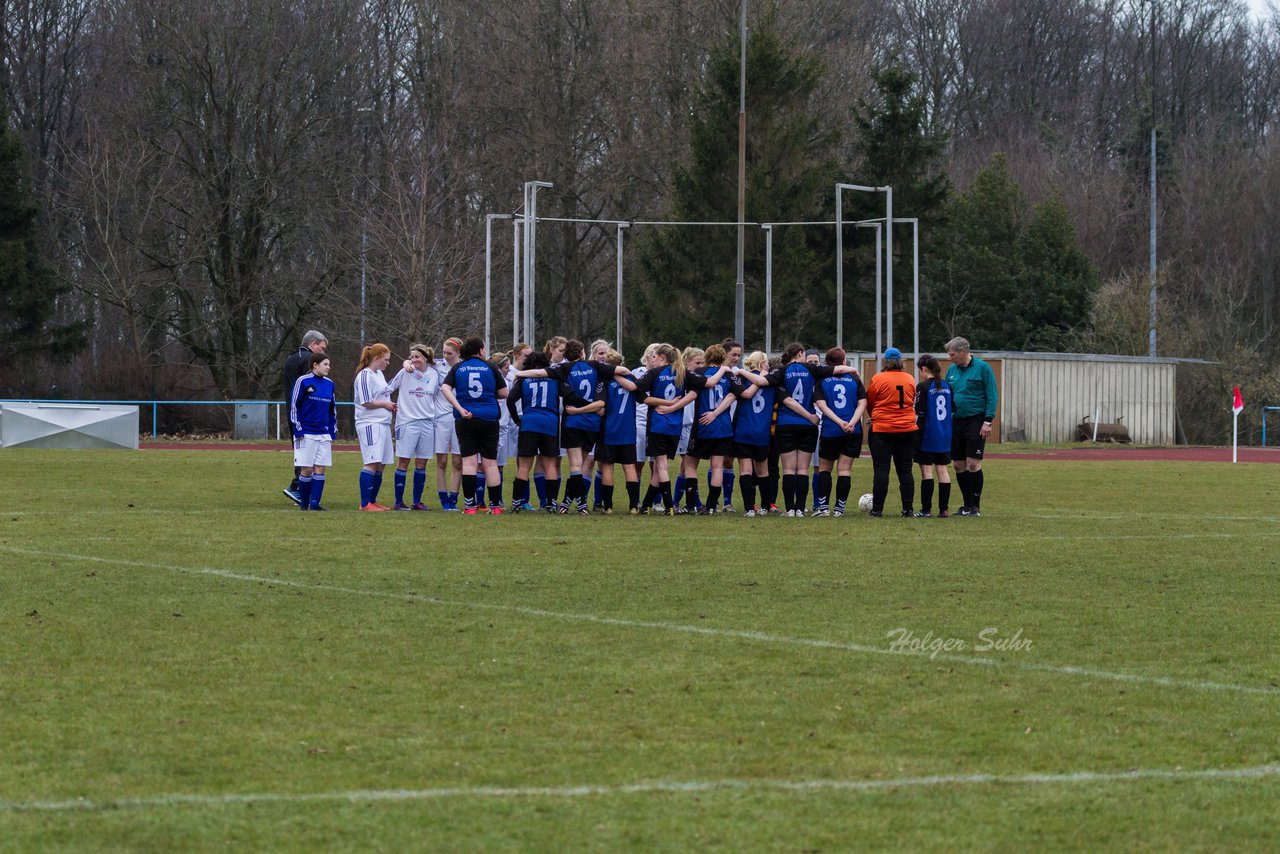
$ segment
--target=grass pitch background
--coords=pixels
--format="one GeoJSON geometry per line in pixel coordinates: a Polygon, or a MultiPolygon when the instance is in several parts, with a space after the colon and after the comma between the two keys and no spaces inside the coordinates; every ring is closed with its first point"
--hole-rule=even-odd
{"type": "MultiPolygon", "coordinates": [[[[1265,465],[989,462],[985,516],[979,520],[664,518],[355,514],[357,457],[337,454],[321,516],[291,512],[279,491],[289,460],[266,452],[39,452],[0,452],[0,849],[507,850],[511,849],[826,850],[871,847],[1273,848],[1280,783],[1277,469],[1265,465]],[[967,645],[936,657],[888,652],[895,628],[967,645]],[[976,651],[982,630],[1031,641],[1030,649],[976,651]]],[[[855,493],[867,490],[869,461],[855,466],[855,493]]]]}

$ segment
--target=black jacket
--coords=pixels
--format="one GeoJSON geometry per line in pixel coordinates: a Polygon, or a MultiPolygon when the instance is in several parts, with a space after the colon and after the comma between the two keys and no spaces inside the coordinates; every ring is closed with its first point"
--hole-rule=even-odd
{"type": "Polygon", "coordinates": [[[309,365],[312,351],[306,346],[298,348],[286,361],[282,373],[281,394],[284,400],[288,402],[293,386],[298,378],[309,370],[309,365]]]}

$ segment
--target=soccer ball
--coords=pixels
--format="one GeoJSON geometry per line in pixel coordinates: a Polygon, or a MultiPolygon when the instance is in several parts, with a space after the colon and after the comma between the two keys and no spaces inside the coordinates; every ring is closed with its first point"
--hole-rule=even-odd
{"type": "Polygon", "coordinates": [[[869,493],[861,496],[858,503],[858,506],[861,511],[868,514],[873,508],[873,495],[869,493]]]}

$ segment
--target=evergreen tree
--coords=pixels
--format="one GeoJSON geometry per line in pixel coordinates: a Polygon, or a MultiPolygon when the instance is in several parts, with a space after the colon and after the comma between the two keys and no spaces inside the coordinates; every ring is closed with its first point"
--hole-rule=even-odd
{"type": "Polygon", "coordinates": [[[1099,283],[1098,274],[1078,246],[1068,212],[1057,195],[1032,209],[1010,174],[1005,156],[997,153],[976,178],[970,189],[953,199],[932,274],[934,282],[929,320],[945,339],[960,334],[982,349],[1050,350],[1063,348],[1076,328],[1087,320],[1091,298],[1099,283]]]}
{"type": "MultiPolygon", "coordinates": [[[[921,244],[922,322],[929,295],[928,256],[937,230],[943,226],[951,185],[940,164],[947,145],[946,135],[928,131],[926,99],[920,90],[917,76],[896,61],[872,73],[873,89],[869,97],[859,99],[853,118],[856,133],[854,158],[861,158],[852,183],[894,187],[894,218],[918,218],[921,244]]],[[[864,275],[855,277],[855,323],[846,325],[854,334],[845,338],[869,350],[873,343],[874,317],[874,244],[868,232],[851,241],[851,231],[846,231],[845,287],[850,287],[851,271],[864,270],[864,275]]],[[[911,321],[911,258],[910,228],[897,225],[894,232],[894,307],[895,329],[904,330],[911,321]]],[[[886,201],[881,194],[845,193],[845,220],[866,220],[884,218],[886,201]]]]}
{"type": "MultiPolygon", "coordinates": [[[[746,217],[749,222],[790,222],[819,220],[835,178],[836,129],[813,102],[822,71],[820,61],[783,42],[769,13],[750,32],[747,49],[747,154],[746,217]]],[[[679,345],[709,343],[733,332],[737,233],[733,227],[671,226],[654,232],[637,231],[636,240],[644,282],[635,303],[637,342],[659,338],[679,345]]],[[[739,49],[736,39],[725,39],[709,55],[706,79],[689,119],[690,158],[674,168],[672,219],[688,222],[729,222],[737,220],[739,49]]],[[[829,328],[833,291],[814,286],[824,277],[822,229],[780,226],[775,232],[773,252],[774,342],[803,335],[818,327],[829,328]]],[[[747,281],[745,320],[748,342],[763,343],[765,246],[760,228],[747,226],[744,276],[747,281]]]]}
{"type": "Polygon", "coordinates": [[[49,323],[54,314],[56,297],[66,290],[37,248],[38,209],[31,200],[31,188],[22,142],[9,126],[7,104],[0,98],[0,360],[9,361],[20,355],[25,358],[42,354],[65,358],[83,345],[83,331],[80,325],[58,326],[49,323]]]}

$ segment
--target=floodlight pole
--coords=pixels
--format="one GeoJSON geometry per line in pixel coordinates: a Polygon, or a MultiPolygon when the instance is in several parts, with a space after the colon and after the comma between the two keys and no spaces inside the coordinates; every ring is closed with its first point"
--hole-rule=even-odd
{"type": "MultiPolygon", "coordinates": [[[[892,186],[876,187],[843,183],[836,183],[836,192],[836,274],[837,296],[836,345],[843,348],[843,225],[842,192],[846,190],[865,192],[886,192],[886,223],[892,223],[892,186]]],[[[885,229],[887,240],[889,285],[888,290],[888,299],[890,314],[892,313],[892,227],[885,229]]],[[[879,329],[881,306],[879,276],[877,276],[877,329],[879,329]]],[[[877,233],[877,269],[880,263],[879,233],[877,233]]],[[[890,320],[888,342],[892,346],[892,322],[890,320]]],[[[877,334],[877,351],[881,348],[877,334]]]]}
{"type": "Polygon", "coordinates": [[[553,183],[542,181],[525,181],[525,243],[524,250],[525,314],[525,331],[531,342],[535,334],[536,284],[536,222],[537,194],[539,189],[553,187],[553,183]]]}
{"type": "Polygon", "coordinates": [[[615,336],[617,349],[621,352],[622,346],[623,324],[623,230],[629,227],[630,223],[618,222],[616,226],[616,309],[615,336]]]}
{"type": "Polygon", "coordinates": [[[762,224],[761,228],[765,231],[766,237],[765,305],[765,354],[772,354],[772,263],[773,241],[773,224],[762,224]]]}
{"type": "Polygon", "coordinates": [[[485,320],[484,339],[487,347],[492,347],[491,332],[492,302],[492,282],[491,278],[492,266],[492,227],[494,219],[510,219],[513,215],[505,214],[491,214],[486,214],[485,225],[485,320]]]}
{"type": "Polygon", "coordinates": [[[746,63],[747,41],[747,0],[741,0],[740,9],[740,83],[738,189],[738,209],[735,305],[735,340],[744,341],[745,320],[744,243],[746,174],[746,63]]]}
{"type": "Polygon", "coordinates": [[[1156,163],[1157,147],[1155,104],[1156,55],[1156,0],[1148,0],[1151,4],[1150,35],[1150,50],[1151,72],[1149,87],[1151,129],[1150,138],[1150,218],[1149,245],[1149,357],[1155,358],[1157,354],[1157,171],[1156,163]]]}

